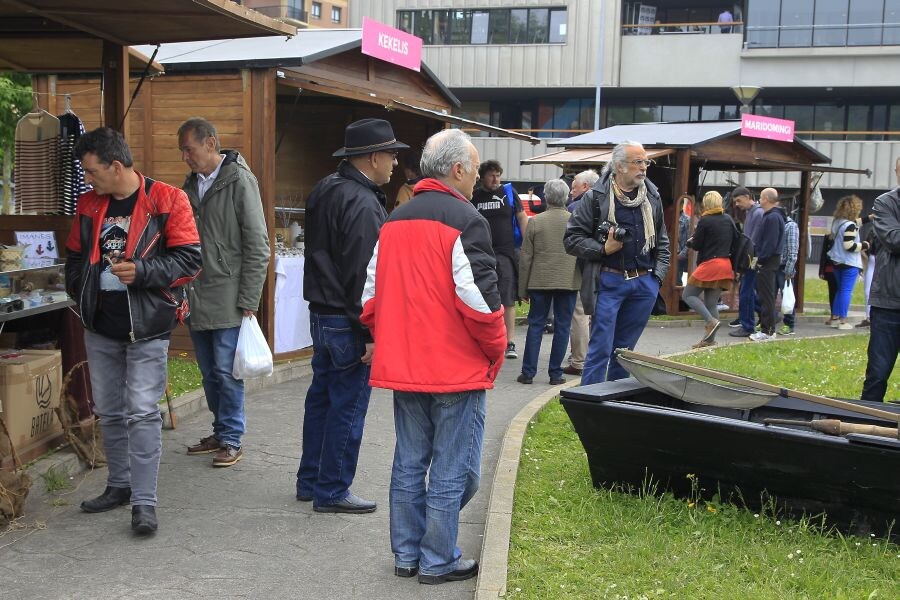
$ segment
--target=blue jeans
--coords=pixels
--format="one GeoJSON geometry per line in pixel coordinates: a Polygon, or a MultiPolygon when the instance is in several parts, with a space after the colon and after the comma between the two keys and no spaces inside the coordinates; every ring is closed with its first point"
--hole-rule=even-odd
{"type": "Polygon", "coordinates": [[[834,274],[837,284],[837,291],[832,309],[832,314],[844,320],[848,315],[853,289],[860,272],[859,268],[851,266],[838,265],[834,267],[834,274]]]}
{"type": "Polygon", "coordinates": [[[756,318],[755,314],[760,312],[760,308],[756,290],[756,271],[751,270],[741,274],[741,278],[739,284],[739,317],[742,328],[746,331],[751,332],[755,331],[756,322],[756,318]]]}
{"type": "Polygon", "coordinates": [[[544,330],[551,307],[553,307],[553,325],[554,329],[549,364],[549,375],[551,379],[561,378],[563,374],[561,364],[565,356],[568,344],[571,324],[577,295],[576,291],[562,290],[529,290],[530,303],[526,341],[521,372],[528,377],[534,377],[537,370],[537,364],[544,330]]]}
{"type": "Polygon", "coordinates": [[[390,533],[392,549],[397,567],[419,567],[422,574],[441,575],[456,570],[461,553],[456,544],[460,511],[478,490],[487,393],[482,389],[462,392],[438,394],[394,391],[394,413],[396,442],[390,487],[390,533]]]}
{"type": "Polygon", "coordinates": [[[618,362],[613,355],[614,348],[626,348],[633,350],[649,318],[659,290],[659,282],[650,274],[626,280],[622,274],[601,271],[595,310],[592,320],[591,333],[581,383],[585,385],[626,378],[631,376],[618,362]]]}
{"type": "Polygon", "coordinates": [[[241,448],[241,440],[246,428],[244,401],[244,381],[233,378],[232,370],[240,327],[206,330],[191,330],[190,335],[193,343],[208,407],[213,415],[213,434],[220,443],[236,448],[241,448]]]}
{"type": "Polygon", "coordinates": [[[365,352],[365,339],[351,328],[351,322],[347,316],[310,313],[310,324],[314,353],[312,360],[313,378],[306,395],[304,419],[302,429],[302,453],[297,474],[296,492],[298,496],[312,496],[316,506],[334,505],[346,498],[355,475],[371,389],[368,384],[371,367],[360,361],[365,352]]]}
{"type": "MultiPolygon", "coordinates": [[[[784,265],[782,265],[776,274],[776,290],[783,290],[787,277],[784,269],[784,265]]],[[[788,314],[782,314],[782,322],[792,330],[795,328],[795,322],[796,304],[794,310],[788,314]]],[[[795,286],[796,280],[796,275],[790,279],[792,286],[795,286]]],[[[777,312],[781,312],[780,304],[777,308],[777,312]]]]}
{"type": "MultiPolygon", "coordinates": [[[[870,337],[868,347],[868,360],[865,380],[861,396],[861,400],[880,402],[885,400],[888,381],[893,369],[900,351],[900,309],[888,309],[872,306],[870,310],[870,337]]],[[[898,398],[887,398],[894,401],[898,398]]]]}
{"type": "Polygon", "coordinates": [[[162,449],[161,431],[162,421],[158,404],[166,389],[168,339],[156,339],[134,342],[118,340],[85,330],[84,335],[85,348],[89,367],[95,414],[99,418],[108,467],[107,485],[122,488],[131,486],[131,504],[156,506],[157,502],[157,478],[162,449]]]}

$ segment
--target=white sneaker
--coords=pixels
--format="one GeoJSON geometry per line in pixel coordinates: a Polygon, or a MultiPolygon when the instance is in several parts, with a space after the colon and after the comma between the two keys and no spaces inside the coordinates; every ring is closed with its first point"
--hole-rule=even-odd
{"type": "Polygon", "coordinates": [[[775,339],[776,335],[774,333],[770,335],[760,331],[750,334],[749,339],[756,342],[767,341],[775,339]]]}
{"type": "Polygon", "coordinates": [[[844,322],[845,323],[840,323],[837,327],[838,330],[851,330],[855,328],[852,324],[844,322]]]}
{"type": "Polygon", "coordinates": [[[730,309],[729,305],[727,304],[722,303],[717,305],[717,310],[720,312],[726,311],[730,309]]]}

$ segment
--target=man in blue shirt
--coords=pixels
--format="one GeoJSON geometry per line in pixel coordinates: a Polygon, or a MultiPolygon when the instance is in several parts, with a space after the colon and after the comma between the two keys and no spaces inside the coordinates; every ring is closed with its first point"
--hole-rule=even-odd
{"type": "MultiPolygon", "coordinates": [[[[752,269],[746,273],[742,273],[739,285],[739,317],[729,324],[734,330],[728,334],[733,337],[748,337],[755,331],[755,313],[759,312],[756,290],[756,272],[752,269]]],[[[759,225],[762,220],[763,210],[758,203],[754,201],[749,190],[743,187],[737,187],[732,193],[732,198],[735,206],[746,211],[743,230],[753,243],[755,248],[758,243],[759,225]]]]}

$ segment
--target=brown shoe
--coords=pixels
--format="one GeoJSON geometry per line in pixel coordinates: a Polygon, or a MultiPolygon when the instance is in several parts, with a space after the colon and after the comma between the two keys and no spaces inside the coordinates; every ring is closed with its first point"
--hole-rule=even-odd
{"type": "Polygon", "coordinates": [[[233,465],[242,458],[242,448],[236,448],[226,445],[219,449],[213,458],[212,463],[214,467],[228,467],[233,465]]]}
{"type": "Polygon", "coordinates": [[[702,341],[707,342],[714,341],[714,337],[717,331],[721,325],[721,321],[717,320],[716,321],[705,326],[705,335],[702,341]]]}
{"type": "Polygon", "coordinates": [[[713,346],[717,344],[715,340],[709,341],[704,339],[691,346],[693,349],[697,349],[707,347],[713,346]]]}
{"type": "Polygon", "coordinates": [[[570,375],[574,375],[578,376],[582,375],[582,369],[579,369],[571,365],[567,365],[563,370],[563,373],[570,375]]]}
{"type": "Polygon", "coordinates": [[[220,441],[214,436],[212,435],[201,439],[199,443],[193,446],[189,446],[187,452],[188,455],[198,455],[218,452],[221,446],[220,441]]]}

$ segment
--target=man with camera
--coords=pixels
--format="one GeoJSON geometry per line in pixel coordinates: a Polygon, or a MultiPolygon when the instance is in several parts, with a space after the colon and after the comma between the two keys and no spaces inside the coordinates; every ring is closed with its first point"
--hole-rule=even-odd
{"type": "Polygon", "coordinates": [[[649,318],[661,285],[669,269],[670,253],[660,195],[655,185],[647,179],[647,170],[652,163],[641,144],[634,142],[622,142],[614,148],[610,162],[605,166],[598,182],[583,197],[569,221],[564,241],[567,252],[584,260],[581,297],[586,313],[594,315],[582,379],[583,385],[625,378],[629,374],[616,360],[613,353],[616,348],[634,348],[649,318]]]}

